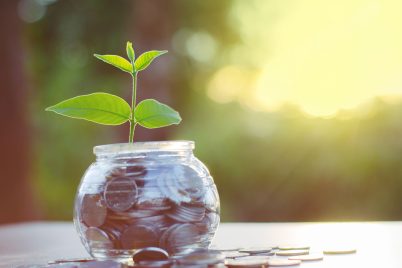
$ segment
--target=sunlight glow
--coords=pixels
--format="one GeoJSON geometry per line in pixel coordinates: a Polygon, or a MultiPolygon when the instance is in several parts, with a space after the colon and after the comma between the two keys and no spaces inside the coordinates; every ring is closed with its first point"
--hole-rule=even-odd
{"type": "Polygon", "coordinates": [[[352,108],[376,96],[402,94],[402,26],[402,17],[399,12],[402,8],[402,2],[393,0],[351,0],[329,1],[314,0],[298,1],[282,0],[284,1],[254,1],[252,6],[248,1],[236,1],[229,18],[239,31],[248,54],[239,55],[239,65],[246,63],[260,70],[258,75],[252,74],[248,78],[225,74],[226,78],[216,81],[228,67],[221,70],[212,78],[208,93],[212,99],[223,102],[237,99],[249,103],[249,99],[244,100],[244,94],[253,99],[254,104],[267,110],[276,109],[285,103],[294,103],[307,113],[318,116],[326,116],[336,114],[339,110],[352,108]],[[239,80],[254,81],[248,86],[229,87],[230,83],[237,84],[239,80]]]}

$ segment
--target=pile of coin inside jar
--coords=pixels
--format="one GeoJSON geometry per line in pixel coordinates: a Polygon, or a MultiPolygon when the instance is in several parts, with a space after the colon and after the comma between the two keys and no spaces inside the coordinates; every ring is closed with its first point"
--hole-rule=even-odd
{"type": "MultiPolygon", "coordinates": [[[[137,159],[129,163],[125,162],[106,171],[103,180],[99,180],[98,186],[79,194],[78,200],[76,204],[77,224],[85,244],[91,255],[98,257],[97,252],[133,250],[148,247],[158,247],[172,254],[178,253],[189,248],[207,248],[214,234],[219,222],[219,199],[217,195],[216,186],[207,183],[209,178],[205,179],[200,172],[186,165],[169,164],[156,166],[142,164],[137,159]]],[[[93,177],[100,176],[94,173],[93,177]]]]}

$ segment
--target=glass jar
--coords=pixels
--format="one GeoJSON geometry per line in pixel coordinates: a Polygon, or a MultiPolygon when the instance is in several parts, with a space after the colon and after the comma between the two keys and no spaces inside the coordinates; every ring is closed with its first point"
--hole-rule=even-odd
{"type": "Polygon", "coordinates": [[[177,254],[189,248],[208,248],[220,221],[220,209],[219,198],[215,184],[206,167],[193,154],[194,142],[188,141],[168,141],[164,142],[143,142],[105,145],[93,147],[96,160],[87,170],[82,179],[76,196],[74,214],[74,223],[82,242],[89,253],[97,259],[115,259],[124,261],[132,258],[133,253],[138,249],[151,246],[163,248],[172,255],[177,254]]]}

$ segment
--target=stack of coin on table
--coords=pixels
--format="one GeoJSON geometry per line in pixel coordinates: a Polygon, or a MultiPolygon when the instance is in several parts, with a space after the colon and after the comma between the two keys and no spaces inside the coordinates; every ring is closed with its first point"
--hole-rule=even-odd
{"type": "Polygon", "coordinates": [[[302,246],[284,247],[259,247],[239,249],[206,249],[200,248],[188,249],[176,255],[170,256],[168,252],[160,248],[154,247],[149,247],[136,250],[132,258],[132,262],[127,264],[122,264],[111,261],[100,261],[84,259],[82,260],[58,260],[50,262],[48,266],[42,267],[62,267],[57,265],[63,264],[63,267],[84,267],[88,268],[95,267],[128,268],[183,268],[187,267],[200,268],[219,268],[226,267],[230,268],[243,267],[261,268],[270,267],[278,267],[299,266],[302,262],[323,261],[324,255],[341,254],[347,254],[356,253],[356,249],[341,249],[325,250],[322,252],[310,253],[309,247],[302,246]]]}
{"type": "Polygon", "coordinates": [[[215,186],[207,185],[202,177],[194,170],[187,166],[174,164],[154,167],[150,165],[142,164],[137,160],[132,163],[116,166],[107,172],[105,181],[98,190],[82,193],[77,209],[79,214],[78,221],[80,231],[83,239],[92,255],[97,256],[96,252],[103,252],[117,250],[128,251],[148,247],[158,247],[164,249],[170,254],[178,253],[189,248],[200,247],[207,248],[219,223],[219,203],[215,186]]]}

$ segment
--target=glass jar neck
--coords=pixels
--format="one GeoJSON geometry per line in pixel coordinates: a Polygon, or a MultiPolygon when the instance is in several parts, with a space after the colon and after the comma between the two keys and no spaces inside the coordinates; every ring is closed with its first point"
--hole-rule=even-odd
{"type": "Polygon", "coordinates": [[[194,142],[190,141],[153,141],[151,142],[145,142],[125,143],[115,144],[96,146],[94,148],[94,153],[96,156],[97,161],[119,160],[132,159],[146,159],[150,157],[154,159],[173,158],[178,158],[187,157],[191,156],[194,148],[194,142]]]}

